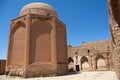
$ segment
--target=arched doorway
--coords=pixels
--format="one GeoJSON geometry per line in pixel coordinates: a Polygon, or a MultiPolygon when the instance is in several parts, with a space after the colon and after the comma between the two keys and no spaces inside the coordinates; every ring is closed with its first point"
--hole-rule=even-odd
{"type": "Polygon", "coordinates": [[[68,70],[70,71],[74,71],[74,62],[72,58],[70,56],[68,59],[68,70]]]}
{"type": "Polygon", "coordinates": [[[96,58],[96,69],[99,70],[106,70],[106,66],[105,59],[102,55],[98,55],[96,58]]]}
{"type": "Polygon", "coordinates": [[[81,69],[82,71],[86,71],[90,69],[89,68],[88,58],[85,56],[84,55],[81,59],[81,69]]]}

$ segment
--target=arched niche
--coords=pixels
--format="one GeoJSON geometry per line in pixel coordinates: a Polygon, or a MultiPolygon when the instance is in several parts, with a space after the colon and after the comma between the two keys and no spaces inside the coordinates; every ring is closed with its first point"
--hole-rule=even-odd
{"type": "Polygon", "coordinates": [[[26,27],[25,23],[21,21],[18,21],[14,24],[15,23],[11,23],[15,25],[12,26],[11,34],[12,33],[14,33],[19,27],[23,27],[26,28],[26,27]]]}
{"type": "Polygon", "coordinates": [[[71,56],[70,58],[69,56],[68,61],[68,69],[69,71],[73,71],[74,69],[74,61],[71,56]]]}
{"type": "Polygon", "coordinates": [[[48,21],[36,20],[37,21],[33,21],[35,22],[31,24],[30,33],[30,49],[29,60],[30,62],[28,63],[37,62],[51,62],[51,36],[52,26],[48,21]]]}
{"type": "Polygon", "coordinates": [[[81,70],[83,71],[87,71],[89,68],[88,58],[86,56],[82,56],[80,62],[81,60],[81,70]]]}
{"type": "Polygon", "coordinates": [[[11,56],[8,57],[11,57],[11,63],[12,65],[21,66],[25,63],[24,62],[25,57],[24,59],[26,48],[26,41],[27,37],[25,36],[27,36],[27,32],[25,23],[21,21],[17,21],[19,22],[15,22],[17,23],[13,26],[11,27],[13,27],[11,31],[11,33],[10,40],[11,38],[10,43],[10,50],[11,48],[10,52],[11,56]]]}
{"type": "Polygon", "coordinates": [[[101,55],[98,55],[96,58],[96,69],[99,70],[105,70],[106,68],[105,58],[101,55]]]}

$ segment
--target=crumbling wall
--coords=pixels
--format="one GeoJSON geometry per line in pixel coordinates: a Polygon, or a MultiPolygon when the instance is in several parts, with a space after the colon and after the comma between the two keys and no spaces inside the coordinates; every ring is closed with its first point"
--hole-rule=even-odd
{"type": "Polygon", "coordinates": [[[113,60],[112,64],[113,62],[113,67],[115,70],[119,78],[119,80],[120,80],[120,7],[119,3],[120,5],[120,0],[108,0],[109,15],[109,20],[111,33],[112,47],[113,51],[112,49],[112,62],[113,60]]]}
{"type": "Polygon", "coordinates": [[[106,70],[110,70],[112,69],[111,56],[111,49],[112,51],[111,46],[111,40],[101,40],[100,41],[90,42],[88,43],[84,43],[80,46],[76,47],[68,46],[68,60],[69,64],[68,66],[69,70],[74,69],[76,72],[76,66],[74,65],[79,65],[80,70],[81,69],[80,71],[84,71],[99,70],[104,70],[102,71],[106,70]]]}

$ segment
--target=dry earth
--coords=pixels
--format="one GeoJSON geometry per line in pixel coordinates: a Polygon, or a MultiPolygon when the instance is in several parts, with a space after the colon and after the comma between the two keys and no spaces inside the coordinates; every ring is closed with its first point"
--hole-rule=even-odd
{"type": "Polygon", "coordinates": [[[6,79],[5,75],[0,75],[0,80],[118,80],[118,79],[115,72],[111,71],[97,71],[93,72],[89,72],[75,73],[77,74],[73,73],[75,74],[70,74],[61,76],[51,77],[46,77],[32,78],[25,79],[17,77],[7,77],[6,79]]]}

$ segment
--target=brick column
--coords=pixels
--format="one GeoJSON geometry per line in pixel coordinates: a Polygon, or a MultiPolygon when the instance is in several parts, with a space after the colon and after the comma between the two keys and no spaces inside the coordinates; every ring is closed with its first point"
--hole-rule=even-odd
{"type": "Polygon", "coordinates": [[[57,70],[57,53],[56,55],[57,51],[56,47],[57,49],[56,45],[57,47],[56,42],[56,18],[54,17],[49,19],[53,20],[51,22],[53,29],[52,30],[52,34],[51,32],[52,36],[52,41],[51,42],[52,48],[51,52],[52,50],[51,54],[52,52],[51,57],[52,55],[52,63],[57,70]]]}
{"type": "Polygon", "coordinates": [[[30,30],[31,18],[31,14],[28,14],[27,17],[26,27],[27,29],[27,38],[26,43],[27,41],[26,45],[26,49],[25,62],[25,67],[24,65],[25,69],[24,67],[25,71],[24,77],[27,77],[27,67],[29,64],[29,53],[30,41],[30,30]]]}

